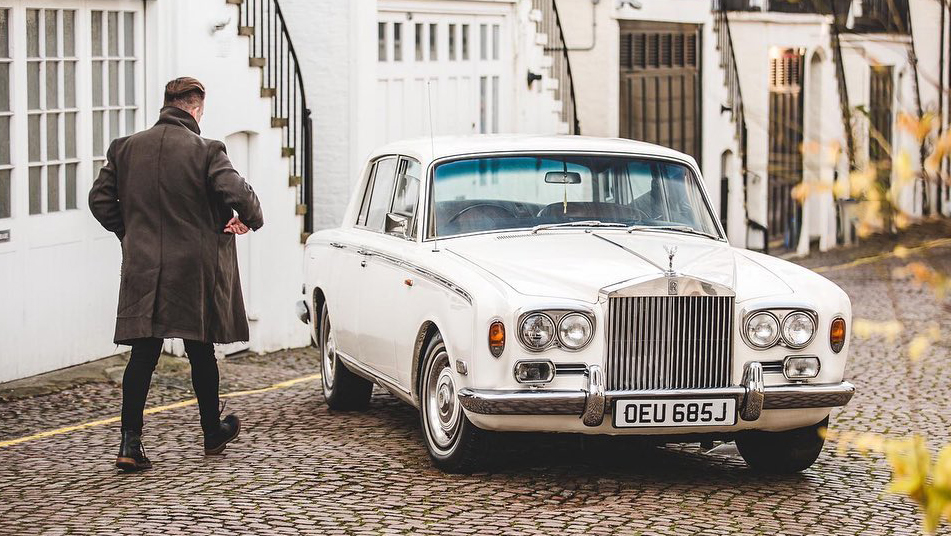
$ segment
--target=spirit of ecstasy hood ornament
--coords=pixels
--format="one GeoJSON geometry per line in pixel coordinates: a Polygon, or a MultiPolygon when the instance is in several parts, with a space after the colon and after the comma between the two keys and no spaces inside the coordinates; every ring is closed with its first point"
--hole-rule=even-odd
{"type": "Polygon", "coordinates": [[[675,256],[677,252],[677,246],[669,246],[665,245],[664,248],[668,256],[669,265],[668,270],[664,273],[669,277],[675,275],[675,272],[673,268],[673,261],[675,256]]]}

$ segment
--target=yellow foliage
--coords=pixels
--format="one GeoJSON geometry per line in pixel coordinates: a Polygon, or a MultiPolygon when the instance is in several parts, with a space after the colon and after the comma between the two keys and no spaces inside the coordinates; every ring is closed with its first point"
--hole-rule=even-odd
{"type": "Polygon", "coordinates": [[[919,118],[905,113],[899,113],[897,120],[900,128],[913,135],[920,144],[932,131],[936,123],[936,118],[934,114],[926,113],[919,118]]]}
{"type": "Polygon", "coordinates": [[[860,338],[870,338],[873,336],[883,336],[889,342],[894,342],[903,330],[903,323],[896,321],[888,321],[880,322],[863,319],[854,319],[852,328],[855,335],[860,338]]]}

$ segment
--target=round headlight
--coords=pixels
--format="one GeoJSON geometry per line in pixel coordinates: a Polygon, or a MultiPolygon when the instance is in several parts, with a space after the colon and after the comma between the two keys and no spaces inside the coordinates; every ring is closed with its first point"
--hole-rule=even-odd
{"type": "Polygon", "coordinates": [[[536,313],[527,316],[522,322],[520,329],[521,338],[524,344],[530,348],[538,350],[545,348],[550,344],[555,335],[555,327],[553,321],[547,315],[536,313]]]}
{"type": "Polygon", "coordinates": [[[769,313],[765,312],[760,312],[751,316],[747,323],[747,337],[751,344],[756,347],[765,349],[775,344],[779,336],[779,325],[776,317],[769,313]]]}
{"type": "Polygon", "coordinates": [[[801,312],[792,312],[783,319],[782,330],[783,340],[791,347],[800,348],[808,344],[811,340],[815,331],[815,324],[811,317],[805,313],[801,312]]]}
{"type": "Polygon", "coordinates": [[[593,326],[591,320],[582,314],[572,313],[564,316],[559,323],[559,339],[562,345],[569,349],[576,350],[583,347],[590,341],[593,330],[593,326]]]}

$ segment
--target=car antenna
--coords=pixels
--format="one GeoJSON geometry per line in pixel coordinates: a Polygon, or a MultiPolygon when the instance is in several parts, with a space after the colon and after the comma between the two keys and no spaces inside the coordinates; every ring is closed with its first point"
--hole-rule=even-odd
{"type": "MultiPolygon", "coordinates": [[[[431,79],[427,81],[427,96],[429,116],[429,120],[431,144],[431,161],[435,159],[435,148],[433,120],[431,90],[431,79]]],[[[438,252],[438,245],[437,226],[433,220],[433,237],[434,237],[433,252],[438,252]]],[[[430,204],[433,206],[432,216],[435,221],[435,203],[434,201],[430,204]]],[[[430,198],[434,192],[434,186],[431,182],[430,191],[430,198]]]]}

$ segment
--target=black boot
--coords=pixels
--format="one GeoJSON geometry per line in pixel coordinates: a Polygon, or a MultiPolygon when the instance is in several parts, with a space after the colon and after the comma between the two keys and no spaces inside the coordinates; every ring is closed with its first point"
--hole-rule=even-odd
{"type": "Polygon", "coordinates": [[[120,469],[126,472],[133,472],[152,468],[150,460],[146,456],[141,440],[141,433],[129,430],[123,430],[121,434],[121,442],[118,456],[116,462],[116,466],[120,469]]]}
{"type": "Polygon", "coordinates": [[[229,442],[234,440],[238,437],[240,430],[240,425],[238,417],[232,413],[226,417],[216,426],[204,430],[204,447],[206,455],[214,455],[222,453],[229,442]]]}

